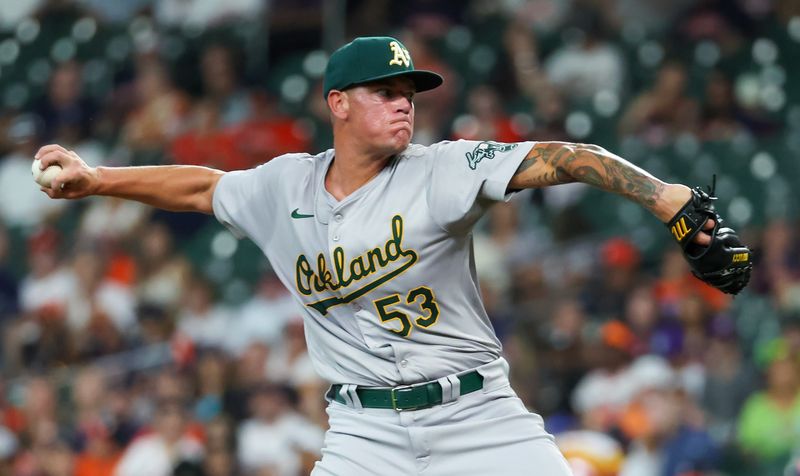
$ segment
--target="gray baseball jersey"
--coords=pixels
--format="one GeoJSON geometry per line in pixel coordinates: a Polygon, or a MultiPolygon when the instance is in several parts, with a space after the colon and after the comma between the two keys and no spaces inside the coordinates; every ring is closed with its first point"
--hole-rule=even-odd
{"type": "Polygon", "coordinates": [[[285,154],[251,170],[228,172],[218,182],[213,199],[214,215],[238,237],[250,237],[264,252],[278,276],[303,307],[308,350],[318,373],[329,382],[374,386],[393,386],[435,379],[485,364],[499,358],[501,348],[482,305],[472,254],[471,228],[492,203],[508,198],[507,184],[534,143],[504,144],[494,142],[456,141],[424,146],[411,144],[374,178],[340,202],[325,190],[324,179],[335,154],[332,149],[315,156],[307,154],[285,154]]]}

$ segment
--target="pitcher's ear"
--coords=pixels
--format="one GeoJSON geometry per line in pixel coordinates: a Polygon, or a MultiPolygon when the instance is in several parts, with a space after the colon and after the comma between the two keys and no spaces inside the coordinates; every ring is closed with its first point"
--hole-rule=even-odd
{"type": "Polygon", "coordinates": [[[346,91],[330,90],[327,100],[329,108],[333,116],[344,119],[349,111],[349,99],[346,91]]]}

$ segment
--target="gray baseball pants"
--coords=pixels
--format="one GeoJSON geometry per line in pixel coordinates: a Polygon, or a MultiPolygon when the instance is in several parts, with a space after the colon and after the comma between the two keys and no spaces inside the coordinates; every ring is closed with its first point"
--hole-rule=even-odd
{"type": "MultiPolygon", "coordinates": [[[[311,476],[524,476],[571,476],[571,471],[550,435],[545,431],[542,418],[528,411],[510,386],[508,379],[508,366],[503,358],[477,368],[484,378],[482,389],[428,409],[403,411],[362,408],[354,392],[349,392],[351,403],[346,405],[332,400],[327,409],[330,426],[325,438],[321,461],[316,464],[311,476]]],[[[450,396],[449,381],[442,378],[443,394],[450,396]]]]}

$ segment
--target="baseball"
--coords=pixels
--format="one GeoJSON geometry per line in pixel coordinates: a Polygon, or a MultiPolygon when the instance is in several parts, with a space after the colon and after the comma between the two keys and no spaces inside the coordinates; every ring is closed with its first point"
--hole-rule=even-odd
{"type": "Polygon", "coordinates": [[[44,187],[51,188],[52,181],[55,179],[62,170],[62,167],[58,165],[52,165],[44,170],[40,169],[41,160],[35,159],[32,164],[32,168],[31,168],[34,180],[38,184],[44,187]]]}

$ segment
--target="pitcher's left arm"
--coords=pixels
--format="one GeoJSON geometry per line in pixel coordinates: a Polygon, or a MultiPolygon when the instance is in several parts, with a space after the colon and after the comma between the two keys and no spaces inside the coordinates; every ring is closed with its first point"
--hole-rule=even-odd
{"type": "Polygon", "coordinates": [[[533,146],[510,181],[507,189],[534,188],[573,182],[583,182],[607,191],[621,195],[643,206],[668,226],[673,237],[679,244],[695,276],[727,293],[735,294],[745,287],[749,279],[752,266],[752,257],[749,249],[741,243],[733,228],[721,226],[722,220],[714,207],[713,189],[709,194],[698,188],[691,189],[685,185],[665,183],[646,171],[597,145],[560,142],[540,142],[533,146]]]}
{"type": "Polygon", "coordinates": [[[562,142],[538,142],[530,151],[509,183],[509,189],[535,188],[573,182],[583,182],[613,193],[619,194],[645,207],[663,222],[669,221],[691,197],[691,188],[680,184],[667,184],[635,165],[597,145],[562,142]]]}

